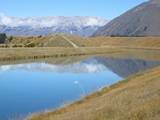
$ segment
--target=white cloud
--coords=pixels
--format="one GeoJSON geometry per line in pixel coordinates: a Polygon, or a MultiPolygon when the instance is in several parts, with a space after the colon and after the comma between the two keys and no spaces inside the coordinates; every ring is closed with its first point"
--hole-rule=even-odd
{"type": "Polygon", "coordinates": [[[1,72],[6,71],[7,71],[11,69],[11,66],[9,65],[5,65],[0,67],[0,71],[3,71],[1,72]]]}
{"type": "Polygon", "coordinates": [[[65,17],[61,16],[49,17],[31,17],[25,18],[11,17],[6,15],[2,13],[0,13],[0,24],[3,25],[9,26],[11,27],[22,26],[39,27],[44,27],[61,26],[59,27],[74,26],[72,25],[80,27],[83,26],[101,26],[106,24],[108,22],[104,19],[102,19],[95,17],[65,17]]]}

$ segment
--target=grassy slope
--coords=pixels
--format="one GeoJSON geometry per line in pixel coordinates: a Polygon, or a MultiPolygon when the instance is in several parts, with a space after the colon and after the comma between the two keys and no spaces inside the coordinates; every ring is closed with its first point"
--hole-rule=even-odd
{"type": "Polygon", "coordinates": [[[34,115],[28,120],[158,120],[160,117],[160,68],[155,68],[155,69],[148,71],[144,73],[140,73],[135,76],[131,77],[126,80],[119,83],[94,94],[86,98],[85,99],[61,109],[54,112],[44,113],[38,115],[34,115]]]}
{"type": "MultiPolygon", "coordinates": [[[[76,44],[81,47],[90,47],[107,46],[119,46],[136,47],[150,47],[155,48],[160,47],[160,37],[101,37],[87,38],[83,38],[75,36],[63,35],[72,41],[76,44]]],[[[36,37],[13,37],[11,44],[19,44],[26,45],[30,43],[34,43],[37,46],[42,47],[40,46],[47,47],[73,47],[65,41],[62,35],[54,35],[54,36],[36,37]]]]}
{"type": "Polygon", "coordinates": [[[160,37],[95,37],[93,38],[88,38],[86,42],[86,45],[89,46],[120,46],[135,47],[146,47],[159,48],[160,46],[160,37]]]}
{"type": "Polygon", "coordinates": [[[34,46],[41,47],[73,47],[61,36],[64,36],[73,41],[79,46],[83,46],[82,42],[83,43],[81,40],[84,39],[76,36],[62,35],[53,35],[51,36],[47,36],[35,37],[37,36],[33,37],[13,37],[12,42],[11,40],[11,44],[15,45],[18,44],[16,45],[21,45],[26,46],[28,44],[33,43],[36,45],[34,46]]]}

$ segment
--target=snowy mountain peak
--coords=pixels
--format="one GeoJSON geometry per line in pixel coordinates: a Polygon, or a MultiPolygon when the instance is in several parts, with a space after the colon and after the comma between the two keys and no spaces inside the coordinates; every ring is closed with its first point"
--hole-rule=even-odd
{"type": "Polygon", "coordinates": [[[0,25],[3,25],[11,27],[25,26],[36,27],[45,27],[62,26],[79,26],[77,27],[84,26],[102,26],[106,24],[108,22],[104,19],[103,19],[96,17],[66,17],[62,16],[50,17],[35,17],[21,18],[11,17],[6,15],[2,13],[0,15],[0,25]]]}
{"type": "Polygon", "coordinates": [[[8,35],[45,35],[53,33],[61,33],[77,35],[84,36],[89,36],[93,34],[99,27],[101,27],[107,23],[108,21],[104,19],[96,17],[82,17],[78,16],[70,17],[59,16],[51,17],[35,17],[21,18],[8,16],[4,14],[1,13],[0,16],[0,32],[3,32],[7,34],[8,35]]]}

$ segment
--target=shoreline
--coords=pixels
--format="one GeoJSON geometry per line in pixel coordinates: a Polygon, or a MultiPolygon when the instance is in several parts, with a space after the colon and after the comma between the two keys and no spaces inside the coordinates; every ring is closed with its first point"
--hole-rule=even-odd
{"type": "Polygon", "coordinates": [[[20,60],[33,59],[52,58],[68,57],[73,56],[78,56],[93,55],[104,54],[113,57],[117,57],[121,56],[125,57],[129,56],[130,57],[132,56],[136,58],[145,59],[151,59],[160,60],[160,49],[158,48],[139,48],[137,47],[133,48],[118,46],[105,46],[103,47],[87,47],[73,48],[55,47],[45,47],[27,48],[0,48],[0,52],[1,56],[0,57],[0,61],[5,61],[20,60]],[[152,53],[154,53],[154,57],[153,55],[152,53]]]}
{"type": "MultiPolygon", "coordinates": [[[[148,82],[159,79],[160,81],[160,67],[157,67],[150,70],[148,70],[144,72],[136,73],[138,74],[129,77],[115,84],[105,88],[100,91],[98,91],[86,97],[81,100],[75,102],[71,104],[64,106],[63,107],[50,112],[33,114],[32,115],[27,117],[26,120],[69,120],[64,117],[65,116],[69,114],[71,115],[72,116],[68,116],[71,120],[79,120],[79,118],[80,116],[85,114],[88,110],[88,109],[95,111],[93,110],[97,108],[91,109],[89,107],[92,103],[94,106],[101,107],[103,108],[105,106],[98,106],[93,104],[95,101],[99,102],[97,101],[100,99],[101,99],[109,94],[116,92],[120,93],[119,92],[124,89],[132,89],[133,86],[140,86],[136,84],[144,84],[144,82],[148,82]],[[74,113],[78,115],[72,115],[71,114],[73,114],[74,113]],[[85,108],[87,109],[84,109],[85,108]]],[[[87,119],[85,116],[83,120],[92,120],[89,118],[93,118],[91,119],[95,118],[92,115],[87,119]]],[[[133,118],[130,120],[134,120],[134,116],[133,118]]],[[[160,106],[159,102],[158,105],[160,106]]],[[[99,116],[102,117],[103,115],[99,116]]],[[[102,110],[100,108],[98,109],[102,110]]],[[[87,113],[90,114],[90,113],[91,112],[87,113]]],[[[160,97],[159,95],[158,98],[160,97]]],[[[148,120],[150,119],[145,119],[148,120]]],[[[116,97],[115,95],[114,97],[116,97]]],[[[125,97],[124,95],[123,97],[125,97]]],[[[100,118],[99,120],[101,120],[100,118]]],[[[139,120],[138,118],[137,120],[139,120]]]]}

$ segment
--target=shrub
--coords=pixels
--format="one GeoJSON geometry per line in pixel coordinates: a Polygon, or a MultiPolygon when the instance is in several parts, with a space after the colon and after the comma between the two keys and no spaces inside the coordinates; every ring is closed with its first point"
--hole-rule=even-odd
{"type": "Polygon", "coordinates": [[[38,38],[42,38],[42,35],[39,35],[38,38]]]}
{"type": "Polygon", "coordinates": [[[0,44],[6,43],[5,42],[7,37],[5,33],[0,33],[0,44]]]}

